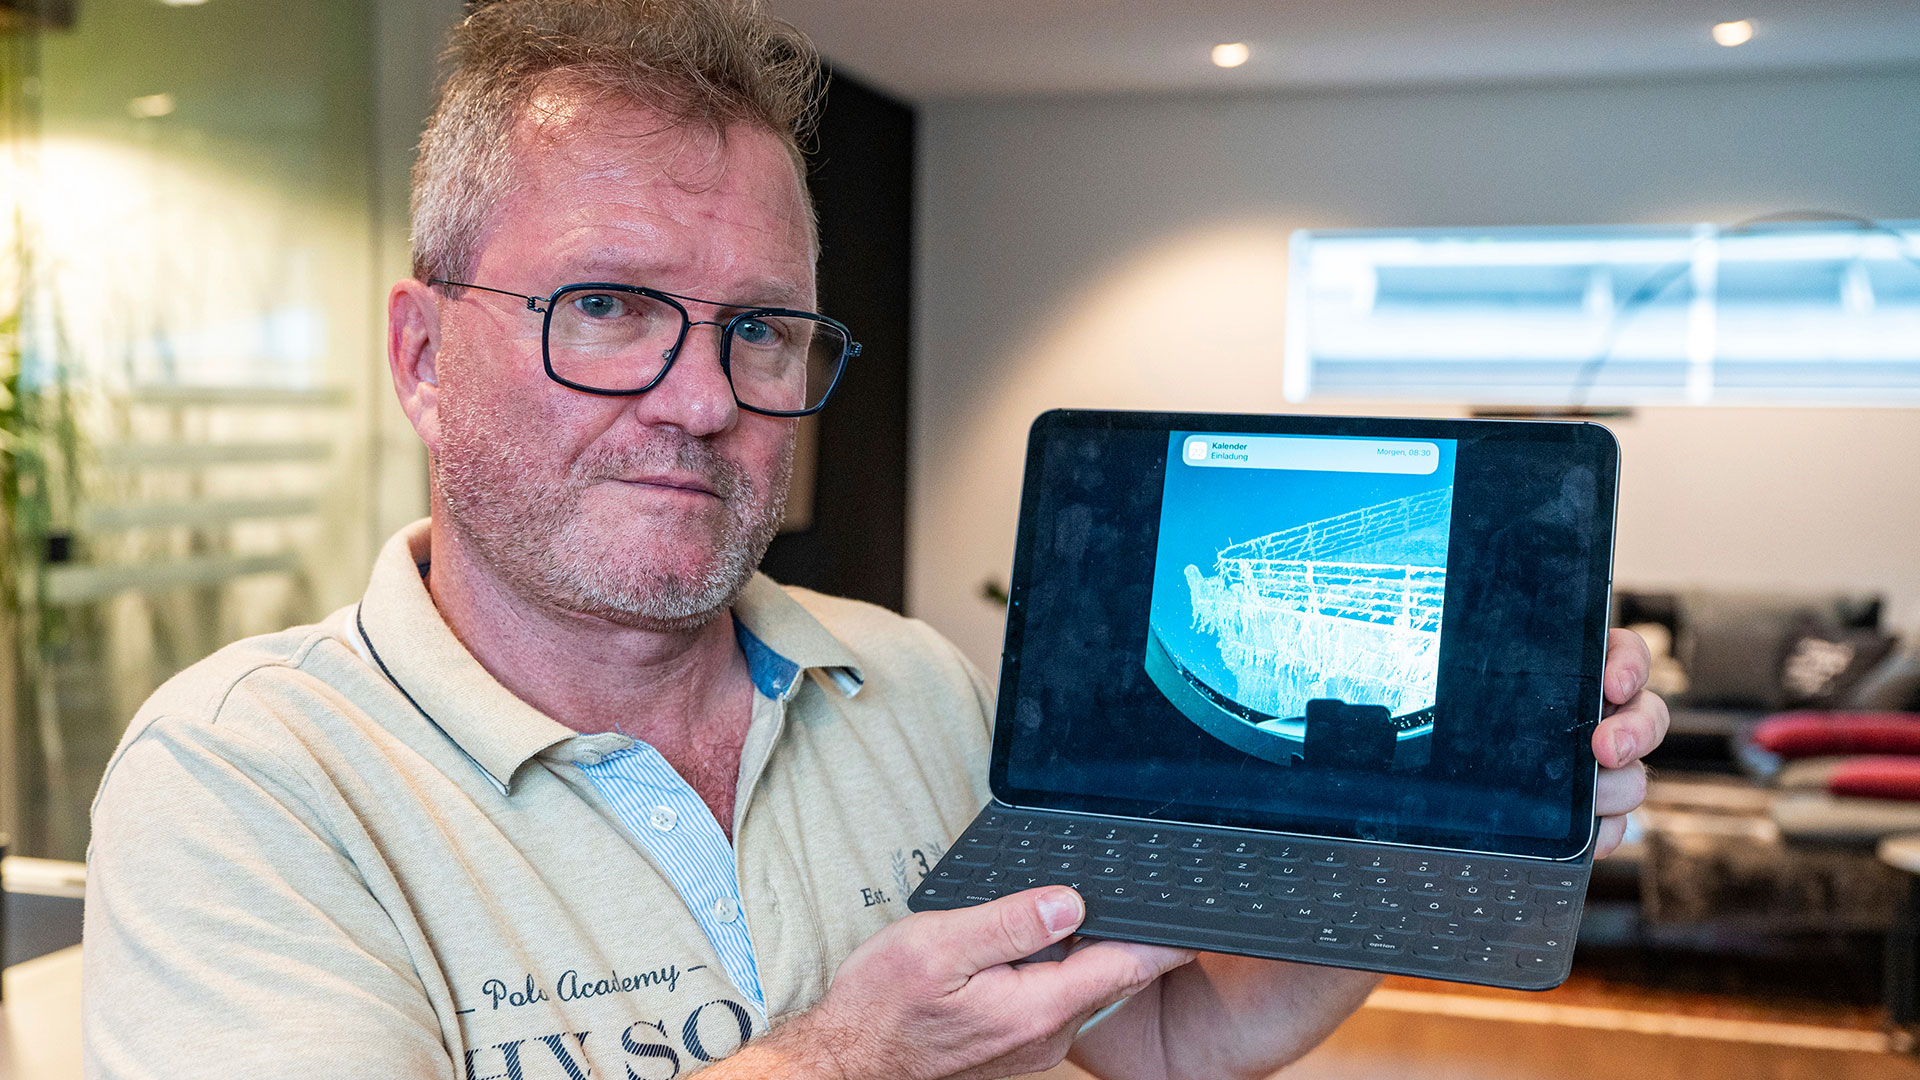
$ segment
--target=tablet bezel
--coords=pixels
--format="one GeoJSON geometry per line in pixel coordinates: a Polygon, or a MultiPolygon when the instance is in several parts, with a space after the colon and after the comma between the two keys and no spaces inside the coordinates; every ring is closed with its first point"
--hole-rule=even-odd
{"type": "MultiPolygon", "coordinates": [[[[1356,833],[1298,828],[1298,821],[1249,811],[1017,787],[1008,781],[1009,758],[1021,727],[1012,722],[1019,684],[1041,478],[1048,438],[1058,433],[1093,429],[1172,432],[1176,431],[1412,439],[1453,439],[1463,447],[1487,439],[1581,446],[1599,472],[1594,529],[1605,555],[1590,560],[1581,670],[1593,672],[1592,702],[1592,720],[1597,723],[1604,706],[1598,687],[1605,656],[1617,508],[1618,444],[1610,430],[1590,422],[1384,418],[1378,417],[1053,410],[1035,419],[1030,431],[1014,563],[1011,577],[989,781],[994,798],[1009,806],[1259,830],[1319,839],[1365,842],[1372,838],[1356,833]]],[[[1565,837],[1486,836],[1433,830],[1413,847],[1561,860],[1579,859],[1594,837],[1593,796],[1597,775],[1590,744],[1592,724],[1582,724],[1567,736],[1580,741],[1579,759],[1588,766],[1575,771],[1569,831],[1565,837]]]]}

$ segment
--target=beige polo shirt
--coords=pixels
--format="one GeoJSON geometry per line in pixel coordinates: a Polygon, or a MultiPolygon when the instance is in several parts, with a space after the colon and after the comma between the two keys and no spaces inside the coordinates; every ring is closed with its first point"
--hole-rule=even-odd
{"type": "Polygon", "coordinates": [[[315,625],[235,643],[173,678],[138,713],[114,756],[94,805],[86,905],[83,1005],[90,1077],[240,1077],[668,1080],[735,1051],[745,1039],[818,1000],[847,953],[904,911],[905,896],[984,802],[991,701],[982,678],[936,631],[876,607],[753,579],[734,611],[751,634],[804,670],[781,700],[757,692],[739,776],[733,837],[739,887],[767,1006],[764,1016],[733,984],[683,900],[578,766],[631,744],[622,734],[580,736],[512,695],[480,666],[443,623],[420,577],[429,555],[424,521],[387,543],[363,600],[315,625]]]}

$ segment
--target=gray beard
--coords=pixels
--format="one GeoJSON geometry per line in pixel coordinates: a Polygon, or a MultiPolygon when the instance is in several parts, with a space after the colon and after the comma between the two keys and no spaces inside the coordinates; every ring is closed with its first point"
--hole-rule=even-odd
{"type": "Polygon", "coordinates": [[[578,460],[559,484],[540,479],[517,443],[491,436],[503,427],[489,422],[484,409],[469,412],[456,396],[443,394],[440,410],[442,445],[432,464],[435,497],[453,527],[509,588],[540,604],[636,628],[679,631],[702,627],[732,606],[752,576],[779,527],[791,478],[794,440],[791,430],[775,470],[758,494],[747,470],[719,456],[702,440],[664,428],[648,443],[578,460]],[[701,476],[720,498],[725,515],[704,571],[689,575],[662,566],[616,558],[617,548],[642,549],[659,536],[651,523],[624,534],[609,535],[580,513],[581,494],[593,483],[611,477],[659,469],[681,470],[701,476]]]}

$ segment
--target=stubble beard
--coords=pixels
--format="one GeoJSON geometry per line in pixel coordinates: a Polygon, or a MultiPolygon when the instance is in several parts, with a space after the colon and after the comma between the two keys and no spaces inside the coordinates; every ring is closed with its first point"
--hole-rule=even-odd
{"type": "Polygon", "coordinates": [[[441,446],[433,461],[434,492],[451,525],[508,587],[537,603],[635,628],[675,631],[698,629],[731,607],[755,572],[780,525],[792,474],[795,433],[791,424],[774,468],[758,491],[749,470],[720,456],[708,443],[672,428],[653,429],[645,443],[592,452],[575,461],[564,478],[545,478],[521,441],[497,435],[513,428],[493,421],[490,410],[443,392],[440,409],[441,446]],[[719,498],[719,506],[697,519],[653,516],[622,522],[599,521],[581,505],[588,488],[612,478],[668,470],[698,474],[719,498]],[[711,530],[711,555],[692,570],[670,565],[658,553],[702,528],[711,530]]]}

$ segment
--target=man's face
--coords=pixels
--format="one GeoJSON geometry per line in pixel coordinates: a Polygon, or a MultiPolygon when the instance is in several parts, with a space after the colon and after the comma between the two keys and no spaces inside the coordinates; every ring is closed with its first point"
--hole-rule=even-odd
{"type": "MultiPolygon", "coordinates": [[[[437,507],[509,588],[537,603],[643,628],[688,628],[709,621],[737,597],[778,527],[791,473],[795,421],[739,411],[719,360],[719,327],[694,326],[665,380],[636,398],[590,395],[555,384],[542,370],[541,317],[509,297],[472,291],[441,305],[438,438],[433,441],[437,507]]],[[[592,103],[587,97],[552,94],[536,102],[519,133],[516,186],[489,223],[470,282],[544,297],[563,284],[586,281],[632,284],[739,306],[814,307],[814,280],[809,216],[797,172],[782,142],[766,131],[736,125],[722,142],[713,132],[672,128],[646,111],[592,103]]],[[[735,308],[688,304],[692,319],[725,322],[735,308]]]]}

